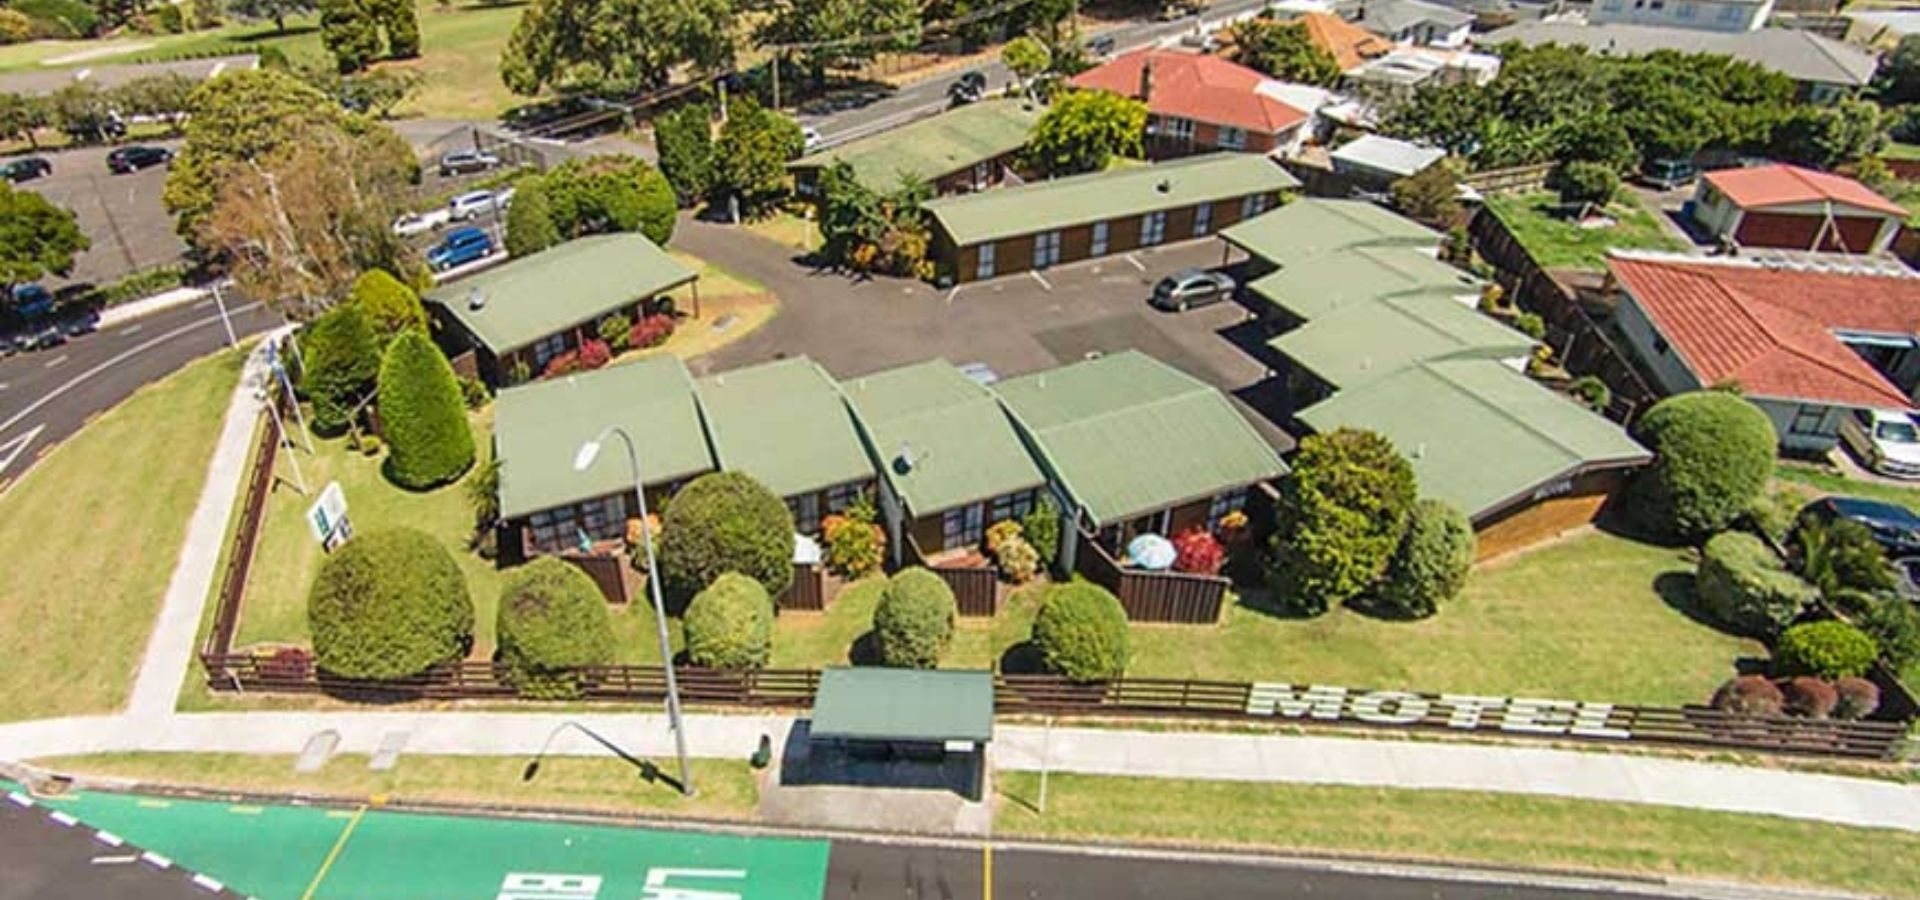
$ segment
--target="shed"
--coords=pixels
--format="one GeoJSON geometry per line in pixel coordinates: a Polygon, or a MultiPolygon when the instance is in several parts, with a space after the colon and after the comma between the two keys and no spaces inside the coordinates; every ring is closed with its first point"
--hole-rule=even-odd
{"type": "Polygon", "coordinates": [[[1783,164],[1712,171],[1701,178],[1690,206],[1692,217],[1715,238],[1743,247],[1850,253],[1881,253],[1887,250],[1906,219],[1907,211],[1852,178],[1783,164]]]}
{"type": "Polygon", "coordinates": [[[1393,181],[1420,173],[1445,157],[1444,150],[1383,136],[1368,134],[1349,142],[1332,151],[1330,158],[1336,172],[1361,176],[1377,181],[1393,181]]]}
{"type": "Polygon", "coordinates": [[[745,472],[785,499],[795,515],[797,532],[817,534],[822,514],[843,510],[874,484],[874,470],[847,406],[832,378],[809,358],[802,356],[706,376],[697,381],[696,390],[716,462],[723,470],[745,472]]]}
{"type": "Polygon", "coordinates": [[[964,670],[921,670],[878,667],[831,667],[822,671],[810,719],[808,734],[811,742],[832,744],[855,756],[916,759],[942,764],[957,756],[969,772],[962,793],[974,802],[982,799],[987,745],[993,737],[994,679],[992,672],[964,670]]]}

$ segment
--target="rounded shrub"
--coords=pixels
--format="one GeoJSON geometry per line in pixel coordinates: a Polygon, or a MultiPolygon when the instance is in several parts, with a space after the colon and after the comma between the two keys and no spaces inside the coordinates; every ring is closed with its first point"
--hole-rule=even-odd
{"type": "Polygon", "coordinates": [[[1710,704],[1715,710],[1741,715],[1780,715],[1784,705],[1784,697],[1780,688],[1764,676],[1754,675],[1743,675],[1729,680],[1716,691],[1710,704]]]}
{"type": "Polygon", "coordinates": [[[1075,681],[1088,682],[1119,677],[1127,666],[1130,646],[1128,624],[1124,610],[1116,597],[1105,589],[1087,582],[1069,582],[1049,588],[1033,623],[1032,640],[1046,669],[1075,681]]]}
{"type": "Polygon", "coordinates": [[[1017,584],[1024,584],[1034,579],[1039,574],[1040,562],[1038,551],[1022,537],[1014,536],[1007,538],[1000,543],[995,552],[995,560],[1002,575],[1011,582],[1017,584]]]}
{"type": "Polygon", "coordinates": [[[424,331],[429,327],[427,314],[417,293],[385,270],[371,268],[357,278],[351,290],[350,301],[364,312],[378,331],[389,337],[410,329],[424,331]]]}
{"type": "Polygon", "coordinates": [[[431,536],[418,530],[400,528],[370,532],[354,537],[325,559],[309,591],[308,616],[316,664],[326,672],[350,678],[389,679],[418,674],[434,664],[458,658],[470,648],[474,613],[466,582],[450,552],[431,536]]]}
{"type": "Polygon", "coordinates": [[[1633,499],[1641,524],[1655,533],[1692,541],[1725,529],[1758,499],[1772,474],[1776,436],[1766,414],[1739,396],[1721,391],[1696,391],[1663,399],[1642,416],[1636,427],[1636,436],[1657,455],[1654,462],[1637,477],[1633,499]]]}
{"type": "Polygon", "coordinates": [[[1023,537],[1036,552],[1041,568],[1051,568],[1058,554],[1061,534],[1061,517],[1059,507],[1049,492],[1041,491],[1030,511],[1020,519],[1023,537]]]}
{"type": "Polygon", "coordinates": [[[1270,578],[1282,603],[1298,612],[1315,616],[1364,593],[1379,579],[1402,537],[1417,494],[1412,468],[1386,437],[1370,431],[1343,428],[1302,439],[1290,473],[1280,484],[1270,578]]]}
{"type": "Polygon", "coordinates": [[[1790,714],[1811,718],[1825,719],[1831,716],[1838,703],[1838,695],[1834,684],[1823,679],[1807,676],[1798,676],[1790,679],[1781,686],[1784,711],[1790,714]]]}
{"type": "Polygon", "coordinates": [[[338,434],[347,428],[353,408],[372,388],[381,366],[379,344],[370,319],[356,304],[342,304],[321,315],[306,329],[301,341],[305,366],[302,387],[313,405],[313,429],[324,435],[338,434]]]}
{"type": "Polygon", "coordinates": [[[1787,570],[1783,562],[1761,539],[1745,532],[1729,531],[1715,535],[1703,548],[1695,582],[1699,604],[1711,619],[1736,632],[1761,637],[1771,636],[1796,618],[1819,594],[1815,587],[1787,570]]]}
{"type": "Polygon", "coordinates": [[[1881,697],[1878,685],[1866,679],[1857,677],[1839,678],[1834,684],[1837,700],[1832,714],[1837,718],[1847,720],[1863,719],[1873,714],[1879,707],[1881,697]]]}
{"type": "Polygon", "coordinates": [[[541,556],[510,574],[500,598],[496,629],[499,655],[523,695],[551,698],[569,698],[579,696],[580,682],[569,670],[576,667],[612,664],[615,658],[615,641],[604,598],[591,578],[575,566],[551,556],[541,556]]]}
{"type": "Polygon", "coordinates": [[[937,667],[951,639],[958,607],[951,588],[936,574],[922,567],[910,567],[894,574],[884,588],[873,616],[873,627],[879,659],[884,666],[929,669],[937,667]]]}
{"type": "Polygon", "coordinates": [[[729,571],[721,575],[692,599],[684,616],[685,648],[692,665],[720,669],[756,669],[765,666],[770,656],[774,613],[772,601],[764,587],[753,578],[729,571]]]}
{"type": "Polygon", "coordinates": [[[1546,186],[1558,194],[1562,202],[1604,205],[1610,201],[1619,187],[1619,177],[1612,167],[1602,163],[1585,161],[1572,161],[1561,164],[1549,173],[1546,186]]]}
{"type": "Polygon", "coordinates": [[[1879,598],[1856,619],[1862,628],[1874,641],[1886,658],[1889,665],[1897,669],[1904,669],[1920,658],[1920,613],[1904,598],[1895,596],[1879,598]]]}
{"type": "Polygon", "coordinates": [[[505,244],[509,255],[518,258],[546,249],[561,242],[562,236],[553,218],[546,191],[539,178],[525,178],[516,186],[514,201],[508,209],[505,224],[505,244]]]}
{"type": "Polygon", "coordinates": [[[659,535],[659,560],[664,588],[682,602],[712,584],[722,573],[735,572],[757,580],[771,597],[778,597],[791,583],[794,546],[794,526],[791,512],[779,497],[747,475],[735,471],[704,475],[682,488],[667,505],[659,535]]]}
{"type": "Polygon", "coordinates": [[[1389,612],[1410,618],[1423,618],[1436,612],[1440,604],[1455,597],[1463,586],[1474,559],[1477,545],[1471,522],[1456,508],[1440,500],[1423,499],[1414,506],[1406,533],[1389,563],[1377,594],[1378,604],[1389,612]]]}
{"type": "Polygon", "coordinates": [[[1774,663],[1780,674],[1795,675],[1809,675],[1832,679],[1861,676],[1869,670],[1878,654],[1878,649],[1872,638],[1855,626],[1840,620],[1827,620],[1790,626],[1782,633],[1774,651],[1774,663]]]}
{"type": "Polygon", "coordinates": [[[391,344],[382,363],[378,395],[383,433],[390,448],[387,466],[388,477],[402,487],[419,490],[454,481],[468,469],[475,460],[475,444],[466,416],[464,395],[448,360],[423,332],[410,330],[401,333],[391,344]]]}

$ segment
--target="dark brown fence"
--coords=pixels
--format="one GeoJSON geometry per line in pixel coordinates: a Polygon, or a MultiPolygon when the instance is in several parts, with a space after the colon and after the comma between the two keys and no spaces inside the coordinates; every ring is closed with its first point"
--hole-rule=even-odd
{"type": "Polygon", "coordinates": [[[624,605],[630,603],[639,595],[642,577],[632,566],[632,557],[624,552],[586,554],[573,552],[559,554],[560,558],[583,571],[595,584],[608,602],[624,605]]]}
{"type": "Polygon", "coordinates": [[[795,563],[793,569],[793,579],[790,585],[777,599],[777,607],[782,610],[825,611],[829,601],[825,575],[820,565],[795,563]]]}
{"type": "MultiPolygon", "coordinates": [[[[217,597],[213,622],[202,652],[218,655],[229,653],[239,624],[241,605],[247,585],[268,495],[272,488],[274,467],[279,447],[279,433],[265,416],[256,426],[259,434],[252,455],[252,468],[249,474],[238,525],[234,531],[217,597]]],[[[287,413],[281,391],[271,391],[272,402],[279,406],[283,414],[287,413]]]]}
{"type": "Polygon", "coordinates": [[[1104,587],[1118,597],[1130,621],[1190,624],[1217,623],[1230,582],[1224,577],[1166,571],[1149,571],[1121,566],[1087,531],[1081,530],[1076,555],[1076,569],[1089,580],[1104,587]]]}
{"type": "Polygon", "coordinates": [[[1001,587],[996,570],[992,566],[966,565],[939,565],[930,563],[910,533],[905,538],[909,564],[923,566],[941,578],[954,593],[959,615],[963,617],[991,617],[998,614],[1001,604],[1001,587]]]}

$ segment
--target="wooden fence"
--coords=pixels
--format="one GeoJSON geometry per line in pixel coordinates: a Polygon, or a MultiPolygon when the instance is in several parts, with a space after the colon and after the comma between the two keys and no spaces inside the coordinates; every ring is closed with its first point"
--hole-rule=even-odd
{"type": "Polygon", "coordinates": [[[959,615],[963,617],[992,617],[999,612],[1001,604],[1001,587],[997,571],[992,566],[968,565],[942,565],[930,563],[912,535],[908,532],[905,536],[909,564],[923,566],[941,578],[954,593],[959,615]]]}
{"type": "Polygon", "coordinates": [[[776,598],[776,605],[780,610],[824,611],[831,599],[822,567],[816,564],[795,563],[793,567],[793,579],[789,587],[776,598]]]}
{"type": "MultiPolygon", "coordinates": [[[[238,526],[233,532],[226,567],[222,574],[213,621],[203,648],[204,653],[219,655],[229,653],[239,625],[241,605],[248,581],[268,496],[272,487],[280,434],[264,414],[257,424],[258,438],[251,457],[251,464],[238,526]]],[[[283,415],[288,414],[281,391],[273,390],[270,396],[283,415]]]]}
{"type": "Polygon", "coordinates": [[[1230,582],[1224,577],[1168,571],[1150,571],[1122,566],[1089,533],[1081,529],[1076,557],[1078,571],[1091,581],[1104,587],[1118,597],[1130,621],[1191,624],[1211,624],[1218,621],[1230,582]]]}
{"type": "Polygon", "coordinates": [[[1528,192],[1543,189],[1548,176],[1557,163],[1547,162],[1471,173],[1462,179],[1462,183],[1485,195],[1528,192]]]}

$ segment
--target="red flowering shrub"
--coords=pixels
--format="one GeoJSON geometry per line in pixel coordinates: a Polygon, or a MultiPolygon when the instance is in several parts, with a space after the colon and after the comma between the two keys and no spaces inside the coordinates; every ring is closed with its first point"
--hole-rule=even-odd
{"type": "Polygon", "coordinates": [[[1747,675],[1734,678],[1723,684],[1714,694],[1710,705],[1716,710],[1743,715],[1779,715],[1786,701],[1780,688],[1764,676],[1747,675]]]}
{"type": "Polygon", "coordinates": [[[1224,550],[1220,542],[1209,532],[1202,528],[1194,527],[1176,536],[1173,542],[1176,550],[1175,569],[1181,572],[1212,575],[1218,573],[1224,562],[1224,550]]]}
{"type": "Polygon", "coordinates": [[[611,349],[607,342],[597,339],[587,339],[582,344],[579,351],[579,358],[580,366],[587,370],[594,370],[605,366],[612,358],[611,349]]]}
{"type": "Polygon", "coordinates": [[[550,358],[542,373],[542,377],[553,377],[573,373],[580,369],[579,352],[570,350],[550,358]]]}
{"type": "Polygon", "coordinates": [[[1828,718],[1837,706],[1838,695],[1834,685],[1826,680],[1809,676],[1800,676],[1788,680],[1782,687],[1785,711],[1790,714],[1819,719],[1828,718]]]}
{"type": "Polygon", "coordinates": [[[1862,719],[1876,711],[1880,703],[1880,689],[1871,681],[1858,677],[1841,678],[1833,685],[1838,699],[1832,713],[1835,717],[1849,720],[1862,719]]]}
{"type": "Polygon", "coordinates": [[[629,347],[635,349],[643,349],[657,346],[665,342],[672,334],[677,323],[671,314],[657,313],[642,317],[632,328],[629,334],[629,347]]]}

